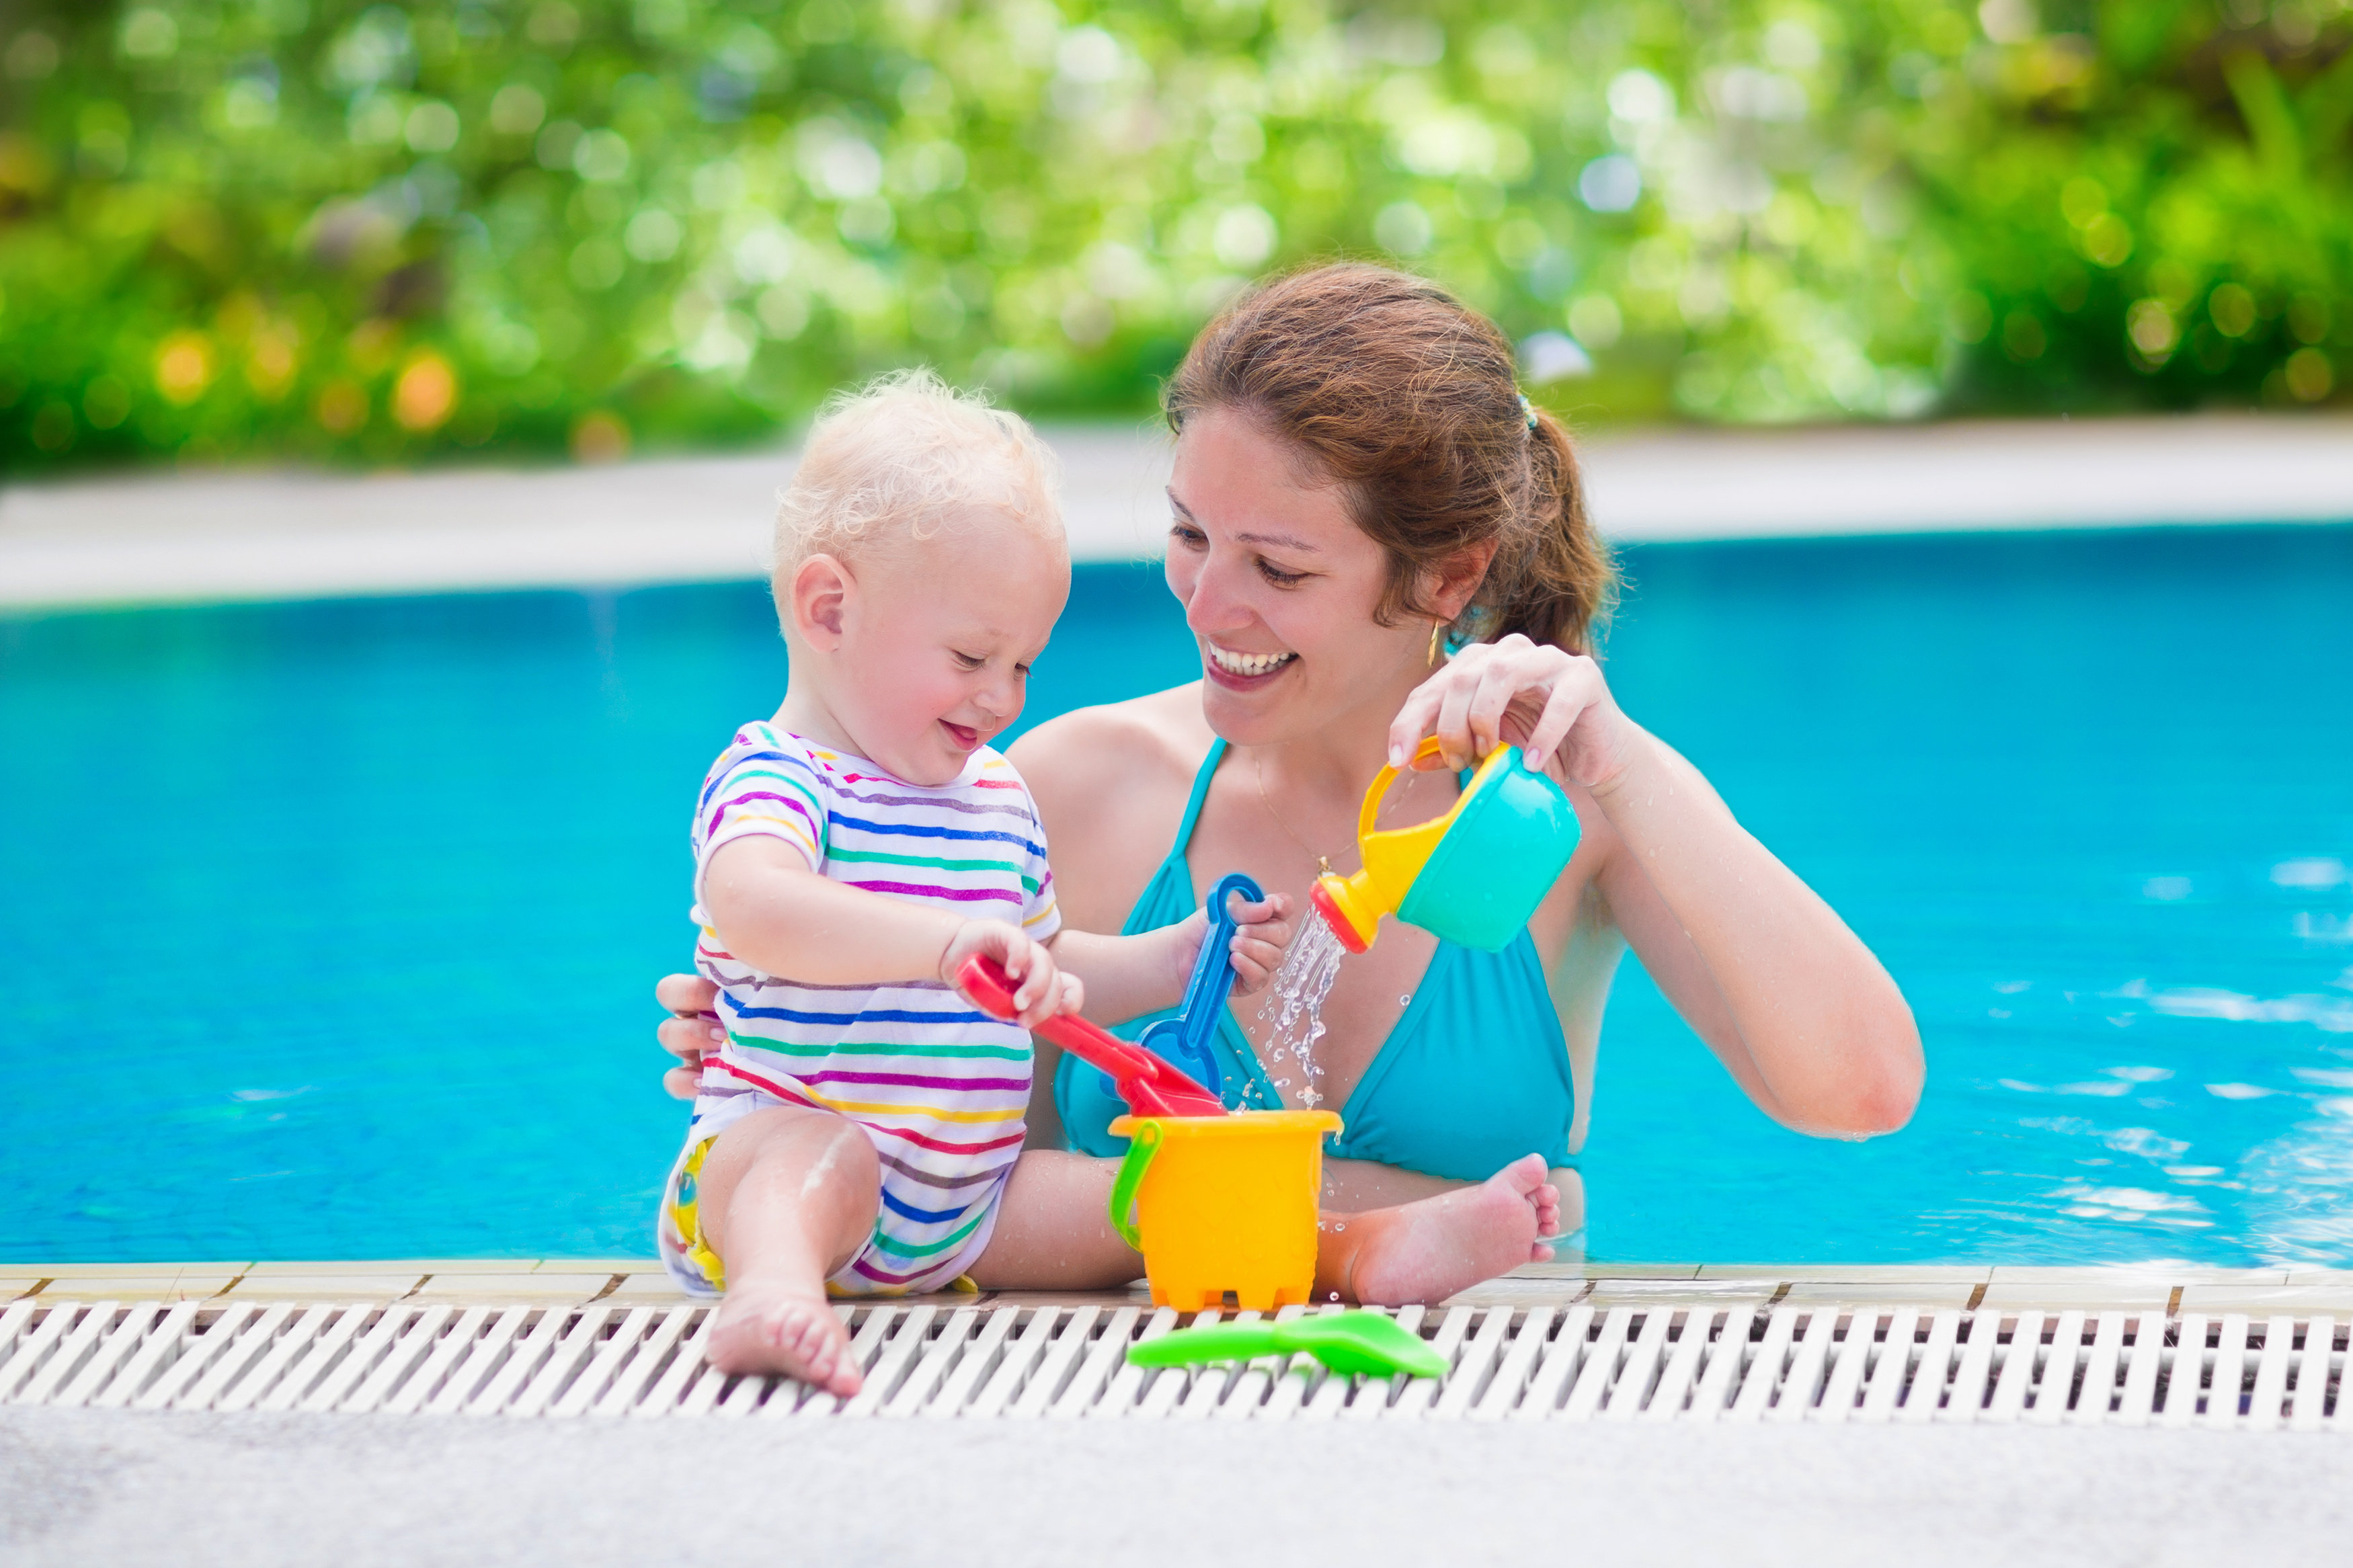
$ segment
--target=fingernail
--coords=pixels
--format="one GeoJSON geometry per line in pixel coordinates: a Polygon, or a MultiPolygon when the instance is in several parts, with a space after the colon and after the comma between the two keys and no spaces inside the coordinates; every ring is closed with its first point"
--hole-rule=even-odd
{"type": "Polygon", "coordinates": [[[725,1031],[722,1028],[714,1026],[708,1030],[708,1036],[712,1040],[723,1042],[726,1037],[725,1031]]]}
{"type": "Polygon", "coordinates": [[[1402,749],[1394,745],[1389,748],[1388,754],[1388,765],[1393,768],[1402,767],[1405,759],[1402,749]]]}

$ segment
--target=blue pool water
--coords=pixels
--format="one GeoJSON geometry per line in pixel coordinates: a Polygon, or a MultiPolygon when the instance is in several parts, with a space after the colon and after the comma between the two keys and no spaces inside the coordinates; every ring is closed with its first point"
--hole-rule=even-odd
{"type": "MultiPolygon", "coordinates": [[[[1862,1146],[1805,1141],[1754,1111],[1630,963],[1608,1014],[1588,1169],[1595,1255],[1618,1260],[2353,1261],[2353,530],[2247,530],[1641,547],[1609,663],[1622,704],[1705,769],[1746,822],[1845,913],[1901,980],[1923,1023],[1931,1079],[1911,1129],[1862,1146]]],[[[742,585],[0,616],[0,1260],[647,1253],[649,1207],[683,1118],[658,1087],[650,981],[687,960],[685,815],[701,772],[736,721],[772,710],[785,671],[763,589],[742,585]]],[[[1155,572],[1087,567],[1035,681],[1030,719],[1189,678],[1191,651],[1155,572]]]]}

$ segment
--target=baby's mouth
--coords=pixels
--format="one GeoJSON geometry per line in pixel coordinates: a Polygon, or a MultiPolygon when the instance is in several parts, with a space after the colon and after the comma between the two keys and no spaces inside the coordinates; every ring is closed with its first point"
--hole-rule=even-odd
{"type": "Polygon", "coordinates": [[[942,726],[959,748],[967,752],[976,749],[982,742],[978,729],[942,721],[942,726]]]}
{"type": "Polygon", "coordinates": [[[1245,678],[1264,677],[1298,658],[1294,652],[1280,652],[1259,654],[1243,653],[1225,649],[1205,640],[1204,646],[1212,662],[1220,669],[1230,675],[1245,678]]]}

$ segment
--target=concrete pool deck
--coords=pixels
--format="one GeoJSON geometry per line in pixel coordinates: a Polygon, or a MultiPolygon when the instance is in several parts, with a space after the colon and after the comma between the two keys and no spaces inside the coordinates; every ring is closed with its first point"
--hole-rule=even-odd
{"type": "MultiPolygon", "coordinates": [[[[602,468],[458,468],[365,476],[296,471],[195,471],[82,479],[0,487],[0,609],[745,579],[763,575],[775,493],[790,471],[790,452],[650,459],[602,468]]],[[[1592,514],[1613,539],[1634,542],[2033,529],[2353,521],[2353,418],[2315,416],[2229,416],[1746,431],[1662,429],[1597,432],[1585,445],[1592,514]]],[[[1134,426],[1050,428],[1047,434],[1064,461],[1066,509],[1075,557],[1088,562],[1145,559],[1158,552],[1168,448],[1159,435],[1134,426]]]]}

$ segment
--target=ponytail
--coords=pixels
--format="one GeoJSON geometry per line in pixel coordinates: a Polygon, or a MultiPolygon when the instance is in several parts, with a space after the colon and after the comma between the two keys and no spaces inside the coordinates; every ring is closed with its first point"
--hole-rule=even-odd
{"type": "Polygon", "coordinates": [[[1587,517],[1581,472],[1568,432],[1548,410],[1535,409],[1528,435],[1530,481],[1527,500],[1506,540],[1509,562],[1501,551],[1480,596],[1481,640],[1495,640],[1514,633],[1576,653],[1593,653],[1615,605],[1619,575],[1610,551],[1587,517]]]}

